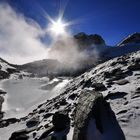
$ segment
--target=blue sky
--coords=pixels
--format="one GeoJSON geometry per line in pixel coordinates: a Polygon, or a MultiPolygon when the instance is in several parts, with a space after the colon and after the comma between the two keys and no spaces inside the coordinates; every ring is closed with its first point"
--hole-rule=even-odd
{"type": "Polygon", "coordinates": [[[49,15],[54,18],[58,16],[59,11],[60,7],[65,7],[65,5],[67,5],[65,10],[64,19],[69,21],[74,20],[79,20],[78,24],[71,26],[70,29],[71,30],[73,34],[75,34],[79,32],[84,32],[88,34],[99,34],[105,39],[107,44],[111,45],[115,45],[125,37],[130,34],[136,32],[140,32],[140,0],[68,0],[15,0],[0,0],[1,1],[8,3],[15,9],[17,13],[21,13],[25,16],[33,19],[40,24],[41,27],[43,28],[47,26],[48,22],[44,17],[43,10],[42,12],[41,8],[45,10],[49,15]]]}

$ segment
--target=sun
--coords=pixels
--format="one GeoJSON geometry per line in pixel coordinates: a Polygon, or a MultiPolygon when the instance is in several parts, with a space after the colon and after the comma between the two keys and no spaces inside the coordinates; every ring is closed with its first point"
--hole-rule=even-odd
{"type": "Polygon", "coordinates": [[[56,20],[58,21],[53,21],[50,26],[50,31],[56,35],[62,35],[66,33],[66,27],[65,23],[63,23],[61,19],[56,20]]]}
{"type": "Polygon", "coordinates": [[[51,34],[56,36],[60,36],[61,34],[61,36],[66,35],[66,29],[68,25],[69,27],[69,24],[65,22],[60,18],[59,17],[56,21],[52,19],[51,20],[50,25],[49,23],[48,29],[51,34]]]}

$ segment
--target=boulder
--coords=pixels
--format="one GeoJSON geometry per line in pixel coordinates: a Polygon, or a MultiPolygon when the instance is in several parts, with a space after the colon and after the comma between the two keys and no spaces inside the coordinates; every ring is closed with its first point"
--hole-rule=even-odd
{"type": "Polygon", "coordinates": [[[109,103],[106,102],[101,93],[99,93],[95,91],[84,91],[80,96],[76,110],[75,119],[74,129],[73,140],[97,140],[101,139],[114,140],[125,140],[125,138],[123,132],[120,127],[116,119],[115,115],[110,106],[109,103]]]}
{"type": "Polygon", "coordinates": [[[60,112],[56,112],[53,116],[52,121],[54,127],[54,131],[58,132],[62,131],[66,129],[69,124],[70,126],[70,119],[67,113],[68,112],[62,111],[58,111],[60,112]]]}
{"type": "Polygon", "coordinates": [[[39,124],[39,118],[37,117],[35,117],[33,118],[28,121],[27,121],[26,125],[28,128],[36,126],[39,124]]]}

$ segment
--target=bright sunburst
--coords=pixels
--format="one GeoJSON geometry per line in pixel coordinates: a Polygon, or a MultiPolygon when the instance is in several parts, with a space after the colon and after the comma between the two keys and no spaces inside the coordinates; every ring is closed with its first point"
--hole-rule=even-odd
{"type": "Polygon", "coordinates": [[[61,18],[60,18],[56,21],[53,20],[50,25],[49,30],[54,34],[58,36],[59,35],[64,35],[66,32],[66,26],[69,26],[67,24],[63,22],[61,18]]]}

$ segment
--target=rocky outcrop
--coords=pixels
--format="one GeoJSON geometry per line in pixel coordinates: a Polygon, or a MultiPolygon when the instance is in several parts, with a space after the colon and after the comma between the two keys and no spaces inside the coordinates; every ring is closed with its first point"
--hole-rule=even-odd
{"type": "Polygon", "coordinates": [[[86,92],[81,94],[76,110],[75,121],[75,126],[74,131],[73,140],[85,140],[98,139],[102,138],[105,140],[125,140],[124,134],[123,133],[117,121],[114,113],[111,109],[110,105],[104,100],[102,94],[94,91],[86,92]]]}
{"type": "Polygon", "coordinates": [[[69,132],[70,126],[70,119],[67,112],[63,110],[63,111],[54,112],[56,113],[53,115],[52,122],[53,125],[49,127],[47,127],[46,131],[43,133],[39,139],[39,140],[43,140],[47,138],[62,139],[66,140],[67,134],[69,132]]]}
{"type": "Polygon", "coordinates": [[[13,133],[12,132],[11,138],[10,136],[9,140],[28,140],[29,136],[25,135],[29,132],[25,129],[17,131],[13,133]]]}

